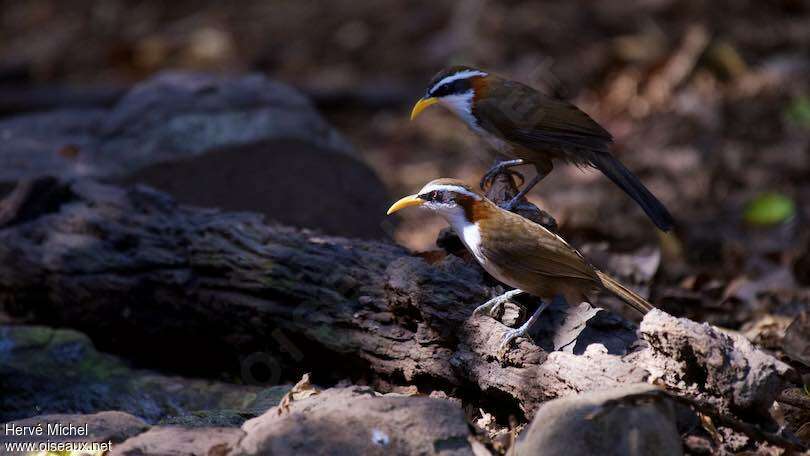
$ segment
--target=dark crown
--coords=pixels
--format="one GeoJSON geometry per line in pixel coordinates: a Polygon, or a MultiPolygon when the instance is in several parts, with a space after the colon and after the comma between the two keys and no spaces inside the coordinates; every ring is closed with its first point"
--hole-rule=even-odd
{"type": "Polygon", "coordinates": [[[446,203],[475,198],[473,195],[481,195],[460,180],[449,178],[440,178],[430,182],[423,188],[431,191],[418,194],[418,197],[424,200],[429,201],[446,203]]]}
{"type": "Polygon", "coordinates": [[[458,80],[436,86],[445,78],[464,71],[480,71],[472,67],[458,65],[443,70],[436,74],[430,82],[428,86],[427,97],[441,97],[452,94],[462,93],[472,89],[470,78],[456,79],[458,80]]]}

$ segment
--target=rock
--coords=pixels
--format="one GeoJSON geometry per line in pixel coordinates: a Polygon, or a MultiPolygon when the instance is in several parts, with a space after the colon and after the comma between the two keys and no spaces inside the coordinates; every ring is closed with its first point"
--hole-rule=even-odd
{"type": "Polygon", "coordinates": [[[246,401],[242,407],[237,409],[220,409],[196,410],[166,417],[159,421],[159,425],[175,425],[185,427],[240,427],[247,419],[257,417],[278,404],[291,389],[293,385],[285,384],[265,388],[245,396],[246,401]]]}
{"type": "Polygon", "coordinates": [[[701,324],[687,319],[673,317],[659,310],[654,310],[646,315],[640,326],[640,334],[651,346],[641,354],[640,365],[651,373],[652,377],[662,379],[671,387],[694,397],[710,402],[726,413],[735,413],[743,415],[768,416],[768,410],[783,387],[782,377],[790,370],[789,366],[755,347],[740,334],[726,333],[705,323],[701,324]]]}
{"type": "Polygon", "coordinates": [[[189,412],[178,415],[169,416],[160,420],[157,424],[179,426],[187,428],[218,427],[239,427],[248,419],[256,415],[237,410],[203,410],[189,412]]]}
{"type": "Polygon", "coordinates": [[[41,436],[31,435],[21,436],[11,435],[7,432],[0,433],[0,443],[15,442],[44,442],[49,440],[53,442],[92,442],[101,443],[110,442],[114,444],[119,443],[148,429],[149,425],[141,419],[123,412],[113,411],[106,411],[93,414],[81,415],[68,415],[64,414],[42,415],[24,419],[11,421],[0,426],[4,430],[8,429],[8,425],[29,428],[41,425],[44,431],[41,436]],[[86,426],[88,433],[84,435],[57,435],[48,432],[48,425],[54,426],[58,424],[69,426],[82,427],[86,426]]]}
{"type": "Polygon", "coordinates": [[[114,445],[108,456],[149,456],[153,455],[170,456],[223,456],[236,446],[244,434],[239,428],[199,428],[191,429],[173,426],[154,427],[148,431],[130,439],[119,445],[114,445]]]}
{"type": "Polygon", "coordinates": [[[383,234],[380,224],[388,201],[383,185],[371,169],[360,161],[350,145],[322,118],[305,97],[289,87],[257,75],[229,78],[189,73],[164,73],[137,85],[110,110],[61,110],[0,120],[0,130],[4,143],[0,156],[0,195],[7,193],[17,181],[46,176],[65,178],[90,176],[128,183],[144,183],[172,193],[180,202],[229,210],[248,210],[262,213],[277,221],[298,226],[319,228],[330,233],[351,236],[378,237],[383,234]]]}
{"type": "Polygon", "coordinates": [[[97,148],[99,130],[108,112],[104,110],[65,110],[32,114],[0,119],[0,133],[3,139],[3,147],[0,153],[0,195],[4,195],[13,188],[17,182],[43,176],[68,177],[99,171],[86,169],[86,165],[81,165],[60,153],[66,147],[81,154],[89,153],[97,148]]]}
{"type": "Polygon", "coordinates": [[[680,435],[676,427],[674,406],[662,390],[647,384],[632,384],[606,390],[584,393],[550,401],[540,407],[528,429],[523,432],[516,445],[515,455],[562,455],[566,456],[589,455],[618,455],[639,454],[678,455],[682,454],[680,435]]]}
{"type": "Polygon", "coordinates": [[[223,415],[228,417],[227,424],[238,426],[246,419],[260,414],[277,403],[290,386],[265,389],[254,386],[234,385],[218,382],[161,375],[150,371],[130,368],[116,357],[98,352],[84,334],[71,330],[34,326],[6,326],[0,328],[0,401],[0,420],[13,420],[46,413],[90,413],[102,410],[122,410],[151,422],[170,417],[176,422],[191,425],[210,424],[224,424],[223,415]],[[199,416],[194,424],[192,411],[203,411],[208,417],[199,416]]]}
{"type": "Polygon", "coordinates": [[[273,408],[260,417],[247,421],[242,428],[246,433],[234,455],[293,454],[322,455],[345,454],[383,455],[396,454],[447,455],[472,455],[472,449],[468,441],[469,432],[463,412],[459,405],[448,400],[411,396],[379,396],[366,387],[331,388],[304,399],[290,402],[287,412],[273,408]]]}
{"type": "MultiPolygon", "coordinates": [[[[175,456],[198,455],[225,456],[279,454],[368,454],[473,455],[469,431],[460,403],[426,396],[381,395],[366,387],[347,387],[323,390],[312,390],[312,394],[299,394],[297,399],[288,399],[284,408],[280,405],[238,427],[218,427],[150,426],[142,420],[122,412],[106,412],[90,415],[54,415],[40,416],[13,422],[20,426],[56,424],[86,426],[90,434],[57,439],[47,435],[25,439],[8,435],[1,442],[50,441],[101,442],[111,446],[110,456],[168,455],[175,456]]],[[[297,391],[302,392],[300,382],[297,391]]]]}

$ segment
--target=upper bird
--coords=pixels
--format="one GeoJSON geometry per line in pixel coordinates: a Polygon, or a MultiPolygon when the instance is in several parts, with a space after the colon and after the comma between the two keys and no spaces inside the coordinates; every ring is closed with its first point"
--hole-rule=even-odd
{"type": "Polygon", "coordinates": [[[475,68],[464,66],[454,66],[438,73],[432,80],[424,97],[415,104],[411,114],[412,120],[428,107],[437,103],[447,107],[500,153],[512,158],[494,165],[484,176],[481,185],[503,169],[524,164],[534,164],[538,175],[514,198],[507,204],[506,209],[511,210],[520,198],[551,171],[555,160],[598,169],[636,201],[660,230],[669,231],[673,225],[673,218],[663,205],[609,150],[613,140],[612,135],[585,113],[570,103],[549,97],[526,85],[505,79],[475,68]]]}

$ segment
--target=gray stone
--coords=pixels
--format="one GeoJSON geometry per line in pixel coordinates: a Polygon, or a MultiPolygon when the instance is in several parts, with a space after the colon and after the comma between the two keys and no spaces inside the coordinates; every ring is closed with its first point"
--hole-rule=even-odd
{"type": "Polygon", "coordinates": [[[377,237],[383,234],[380,224],[388,201],[383,185],[370,168],[360,161],[353,149],[341,135],[324,120],[305,97],[290,87],[258,75],[228,78],[192,73],[164,73],[137,85],[110,110],[61,110],[0,120],[0,137],[4,141],[0,156],[0,195],[7,193],[17,181],[46,176],[63,178],[90,177],[110,179],[125,183],[144,183],[171,193],[182,203],[226,209],[261,212],[276,221],[297,226],[319,228],[330,233],[353,236],[377,237]]]}
{"type": "Polygon", "coordinates": [[[0,433],[0,442],[45,442],[49,440],[53,442],[95,442],[102,443],[107,442],[118,443],[147,430],[150,426],[140,418],[118,411],[106,411],[98,413],[84,415],[78,414],[72,415],[64,414],[42,415],[14,421],[0,425],[0,429],[6,430],[7,425],[32,428],[41,425],[44,433],[40,436],[22,436],[10,435],[4,432],[0,433]],[[85,435],[58,435],[48,432],[48,425],[58,425],[84,427],[89,432],[85,435]]]}
{"type": "Polygon", "coordinates": [[[119,445],[114,445],[108,456],[151,456],[155,455],[166,456],[223,456],[236,446],[243,433],[239,428],[199,428],[191,429],[172,426],[154,427],[148,431],[130,439],[119,445]]]}
{"type": "Polygon", "coordinates": [[[472,455],[472,449],[468,441],[469,433],[466,420],[459,405],[448,400],[413,396],[381,396],[364,387],[331,388],[304,399],[291,402],[287,410],[272,409],[260,417],[247,421],[242,428],[247,433],[232,455],[299,454],[314,455],[354,454],[373,455],[409,454],[432,455],[472,455]]]}
{"type": "Polygon", "coordinates": [[[632,384],[612,389],[585,393],[549,401],[540,407],[529,427],[523,432],[516,445],[515,455],[577,456],[582,455],[654,455],[665,456],[682,454],[680,437],[675,424],[674,406],[661,390],[649,384],[632,384]]]}
{"type": "Polygon", "coordinates": [[[168,418],[187,425],[225,424],[223,416],[230,418],[229,425],[238,426],[246,419],[258,415],[277,402],[290,386],[265,389],[256,386],[234,385],[220,382],[163,375],[146,370],[131,368],[114,356],[98,352],[87,337],[78,331],[37,326],[8,326],[0,328],[0,402],[0,420],[14,420],[36,415],[60,413],[90,413],[102,410],[121,410],[152,422],[168,418]]]}

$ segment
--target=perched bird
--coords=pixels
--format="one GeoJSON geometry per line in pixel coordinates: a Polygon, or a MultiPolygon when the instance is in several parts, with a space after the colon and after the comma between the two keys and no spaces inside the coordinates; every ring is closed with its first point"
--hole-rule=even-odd
{"type": "Polygon", "coordinates": [[[487,172],[481,182],[481,188],[496,174],[508,168],[525,164],[534,164],[538,175],[504,207],[509,211],[535,185],[552,171],[554,161],[594,167],[603,173],[640,205],[657,227],[664,231],[672,229],[673,220],[666,208],[655,197],[609,150],[613,140],[612,135],[585,113],[570,103],[546,96],[532,88],[518,82],[507,80],[475,68],[463,66],[455,66],[439,72],[431,82],[425,95],[414,106],[411,115],[412,120],[428,107],[438,103],[448,108],[501,154],[511,158],[495,165],[487,172]]]}
{"type": "MultiPolygon", "coordinates": [[[[540,225],[502,208],[459,180],[443,178],[429,182],[417,194],[404,197],[393,204],[388,211],[388,215],[410,206],[422,206],[442,216],[450,225],[472,255],[488,273],[498,280],[515,289],[492,299],[475,309],[474,314],[493,311],[514,296],[524,292],[542,299],[563,299],[570,304],[588,301],[588,294],[597,289],[606,289],[643,314],[655,307],[650,303],[612,278],[590,265],[581,254],[560,237],[540,225]]],[[[501,351],[505,350],[512,340],[525,334],[549,303],[543,302],[525,324],[507,332],[501,343],[501,351]]]]}

